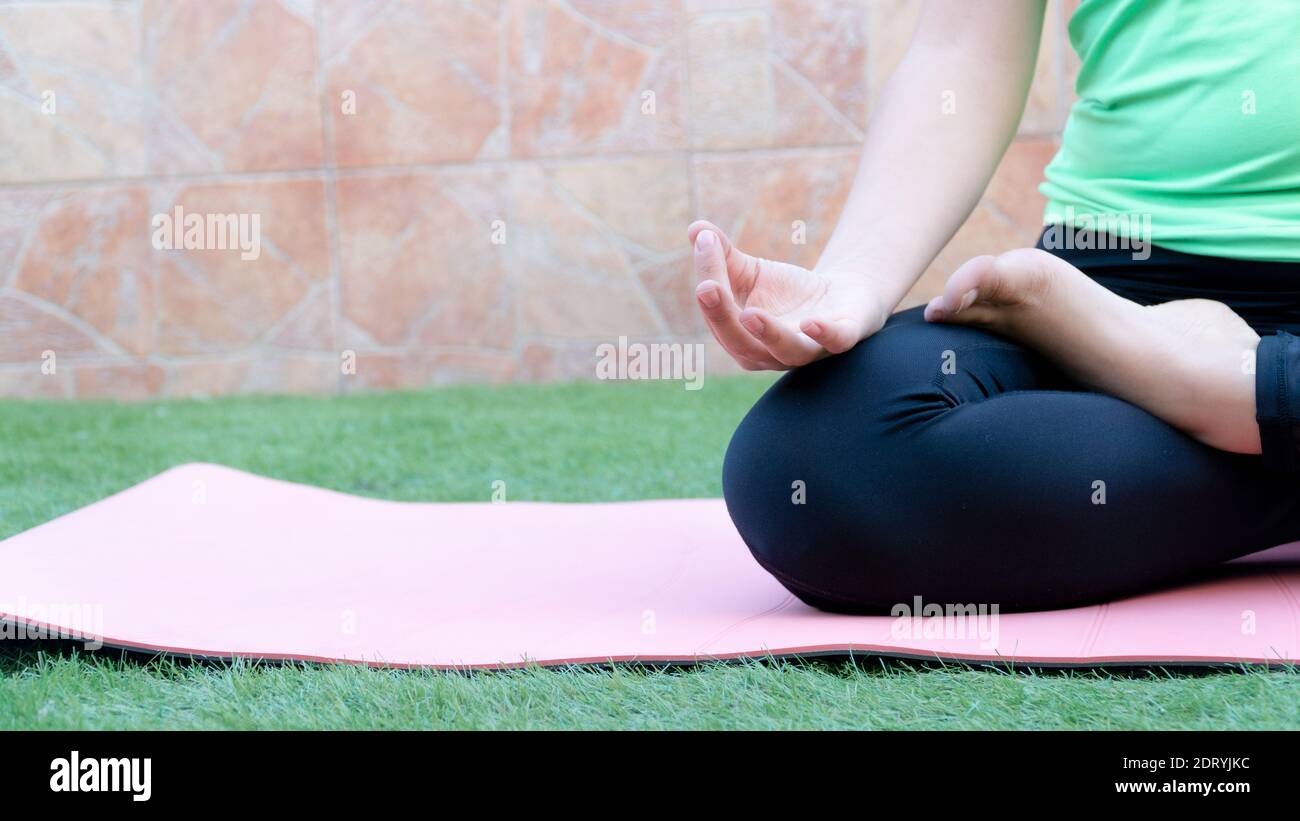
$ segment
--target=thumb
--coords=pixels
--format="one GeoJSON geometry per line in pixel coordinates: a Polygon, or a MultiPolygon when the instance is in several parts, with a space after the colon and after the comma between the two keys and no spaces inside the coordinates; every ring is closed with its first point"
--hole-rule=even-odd
{"type": "Polygon", "coordinates": [[[728,301],[733,299],[727,271],[727,265],[721,237],[710,228],[705,228],[691,234],[693,246],[694,264],[698,283],[713,282],[725,293],[728,301]]]}
{"type": "Polygon", "coordinates": [[[725,279],[733,294],[742,302],[753,288],[759,268],[758,259],[739,250],[725,233],[713,223],[706,220],[697,220],[688,227],[688,238],[693,245],[697,245],[699,235],[705,231],[711,232],[718,240],[724,262],[725,279]]]}

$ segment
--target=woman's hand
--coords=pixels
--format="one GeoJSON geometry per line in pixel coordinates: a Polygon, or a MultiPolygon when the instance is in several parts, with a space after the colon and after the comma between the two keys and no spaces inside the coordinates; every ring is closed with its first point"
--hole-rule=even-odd
{"type": "Polygon", "coordinates": [[[881,305],[863,273],[826,274],[785,263],[759,259],[736,249],[722,231],[707,221],[697,221],[687,231],[694,248],[695,267],[699,281],[696,291],[697,300],[716,340],[746,370],[787,369],[847,350],[879,329],[888,317],[889,309],[881,305]]]}

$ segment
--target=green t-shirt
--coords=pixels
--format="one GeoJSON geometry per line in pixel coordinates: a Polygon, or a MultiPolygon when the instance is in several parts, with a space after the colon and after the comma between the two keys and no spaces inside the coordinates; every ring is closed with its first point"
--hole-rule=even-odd
{"type": "Polygon", "coordinates": [[[1136,237],[1173,250],[1204,255],[1265,260],[1300,261],[1300,0],[1083,0],[1069,22],[1070,41],[1082,61],[1076,85],[1078,97],[1067,122],[1061,148],[1046,169],[1041,191],[1048,199],[1044,222],[1083,225],[1096,218],[1098,229],[1136,237]],[[1132,233],[1145,223],[1150,230],[1132,233]]]}

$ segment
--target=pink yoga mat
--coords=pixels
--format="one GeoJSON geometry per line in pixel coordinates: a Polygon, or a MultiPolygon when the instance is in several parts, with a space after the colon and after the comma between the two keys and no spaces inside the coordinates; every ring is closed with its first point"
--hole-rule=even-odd
{"type": "Polygon", "coordinates": [[[901,657],[1057,665],[1295,662],[1300,648],[1300,542],[1225,565],[1215,577],[1182,587],[1097,606],[1028,614],[975,614],[906,618],[832,615],[804,606],[753,562],[718,499],[591,504],[510,503],[403,503],[367,499],[260,477],[217,465],[189,464],[165,472],[146,482],[0,543],[0,614],[11,632],[21,625],[55,628],[113,646],[198,656],[292,659],[449,668],[616,661],[693,661],[722,658],[862,653],[901,657]]]}

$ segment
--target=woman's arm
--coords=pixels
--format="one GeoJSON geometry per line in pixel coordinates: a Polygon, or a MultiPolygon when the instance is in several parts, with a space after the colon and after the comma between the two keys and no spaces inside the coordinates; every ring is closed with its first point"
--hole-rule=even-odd
{"type": "Polygon", "coordinates": [[[973,4],[967,0],[928,0],[909,48],[883,90],[871,119],[855,181],[834,233],[814,270],[826,273],[842,272],[868,276],[886,310],[891,312],[973,210],[1015,134],[1032,83],[1046,0],[997,0],[973,4]]]}
{"type": "Polygon", "coordinates": [[[698,276],[697,301],[715,338],[746,369],[786,368],[844,351],[878,330],[927,266],[972,211],[1018,126],[1035,66],[1046,0],[928,0],[914,38],[873,112],[854,185],[832,238],[812,272],[791,264],[758,259],[735,247],[716,225],[698,220],[688,228],[698,276]]]}

